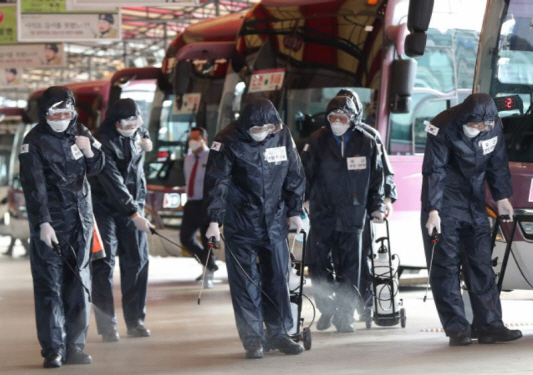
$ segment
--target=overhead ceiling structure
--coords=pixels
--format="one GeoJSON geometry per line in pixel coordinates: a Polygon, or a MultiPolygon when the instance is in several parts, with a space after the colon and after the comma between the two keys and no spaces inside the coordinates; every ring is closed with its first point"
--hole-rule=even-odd
{"type": "Polygon", "coordinates": [[[160,66],[168,46],[174,38],[190,24],[206,19],[243,11],[261,0],[200,0],[197,6],[137,7],[122,7],[122,42],[109,42],[105,41],[66,43],[65,48],[68,63],[66,68],[50,68],[26,69],[23,73],[23,81],[28,85],[25,89],[6,92],[0,89],[0,97],[6,97],[13,100],[22,99],[30,91],[47,86],[69,82],[103,79],[107,79],[117,70],[127,67],[160,66]]]}

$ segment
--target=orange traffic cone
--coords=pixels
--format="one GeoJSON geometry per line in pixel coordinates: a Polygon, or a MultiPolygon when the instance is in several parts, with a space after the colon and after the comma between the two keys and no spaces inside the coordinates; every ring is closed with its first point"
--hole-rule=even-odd
{"type": "Polygon", "coordinates": [[[93,239],[92,252],[92,256],[91,260],[96,260],[104,258],[106,255],[105,250],[103,246],[103,242],[100,235],[96,221],[95,219],[94,222],[94,230],[93,239]]]}

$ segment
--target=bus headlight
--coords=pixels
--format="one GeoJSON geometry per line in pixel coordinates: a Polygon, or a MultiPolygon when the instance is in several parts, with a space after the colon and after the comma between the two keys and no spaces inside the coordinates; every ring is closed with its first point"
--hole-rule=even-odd
{"type": "Polygon", "coordinates": [[[519,223],[523,234],[525,238],[529,240],[533,240],[533,222],[521,222],[519,223]]]}

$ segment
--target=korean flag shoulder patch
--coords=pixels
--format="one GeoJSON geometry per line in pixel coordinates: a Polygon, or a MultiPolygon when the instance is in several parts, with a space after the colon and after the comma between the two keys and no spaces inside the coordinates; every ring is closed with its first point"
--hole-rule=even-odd
{"type": "Polygon", "coordinates": [[[214,142],[212,143],[211,150],[220,151],[223,145],[222,144],[222,143],[214,141],[214,142]]]}
{"type": "Polygon", "coordinates": [[[28,153],[29,151],[29,144],[23,144],[20,149],[20,154],[28,153]]]}
{"type": "Polygon", "coordinates": [[[428,121],[424,121],[425,128],[425,132],[426,132],[435,136],[437,136],[440,129],[428,121]]]}

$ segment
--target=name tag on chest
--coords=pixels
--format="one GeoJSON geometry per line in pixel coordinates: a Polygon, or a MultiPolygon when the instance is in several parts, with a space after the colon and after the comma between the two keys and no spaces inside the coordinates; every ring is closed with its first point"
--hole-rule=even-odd
{"type": "Polygon", "coordinates": [[[83,155],[83,154],[76,144],[75,144],[71,146],[72,157],[73,155],[74,160],[77,160],[84,156],[83,155]]]}
{"type": "Polygon", "coordinates": [[[483,150],[483,155],[489,154],[489,153],[493,152],[496,146],[498,141],[498,137],[494,137],[488,140],[482,141],[479,142],[483,150]]]}
{"type": "Polygon", "coordinates": [[[347,164],[348,170],[362,170],[366,169],[367,165],[366,161],[366,157],[362,156],[364,157],[351,157],[347,158],[347,164]]]}
{"type": "Polygon", "coordinates": [[[283,161],[287,161],[287,158],[286,147],[282,146],[282,147],[269,148],[265,150],[265,160],[270,163],[278,163],[283,161]]]}

